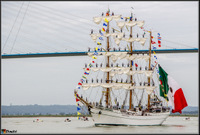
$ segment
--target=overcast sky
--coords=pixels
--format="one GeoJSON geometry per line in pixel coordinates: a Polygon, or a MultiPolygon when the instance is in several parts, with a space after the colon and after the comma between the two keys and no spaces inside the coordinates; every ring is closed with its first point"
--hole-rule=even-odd
{"type": "MultiPolygon", "coordinates": [[[[110,10],[123,16],[129,16],[131,11],[131,7],[134,7],[133,14],[140,20],[145,20],[144,28],[156,31],[153,33],[156,37],[157,32],[161,33],[162,41],[162,48],[182,48],[198,48],[198,6],[198,2],[130,2],[102,2],[89,2],[29,2],[2,2],[1,13],[2,26],[1,43],[2,53],[26,53],[49,52],[80,51],[87,51],[87,47],[96,47],[89,34],[91,29],[97,32],[101,27],[92,22],[92,18],[96,16],[100,16],[102,12],[105,12],[109,6],[110,10]],[[21,6],[21,12],[18,12],[21,6]]],[[[87,57],[62,57],[14,59],[2,59],[2,88],[1,86],[2,105],[8,105],[11,103],[15,105],[38,104],[44,105],[55,104],[75,104],[75,100],[73,95],[73,91],[81,77],[83,73],[84,64],[91,60],[87,57]]],[[[189,105],[193,106],[197,106],[199,101],[198,92],[198,53],[188,53],[186,54],[158,54],[158,61],[168,74],[172,76],[180,85],[184,92],[189,105]]],[[[140,32],[137,28],[135,31],[140,32]]]]}

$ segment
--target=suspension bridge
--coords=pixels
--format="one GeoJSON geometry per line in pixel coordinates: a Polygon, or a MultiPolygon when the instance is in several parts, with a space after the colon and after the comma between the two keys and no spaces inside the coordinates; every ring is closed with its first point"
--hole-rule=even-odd
{"type": "MultiPolygon", "coordinates": [[[[72,12],[68,12],[64,13],[64,10],[59,9],[55,10],[55,8],[33,2],[20,2],[14,3],[2,3],[2,25],[3,30],[2,39],[2,50],[1,55],[3,59],[16,58],[46,57],[72,56],[80,56],[87,55],[88,51],[84,51],[86,47],[94,48],[94,43],[90,38],[90,29],[95,28],[99,28],[99,26],[94,24],[90,16],[88,17],[85,15],[84,17],[79,14],[76,14],[72,12]]],[[[162,48],[154,50],[157,53],[196,53],[200,50],[193,45],[189,45],[178,42],[171,41],[162,37],[162,48]]],[[[133,53],[144,52],[148,52],[147,48],[135,46],[133,53]]],[[[141,30],[137,29],[133,30],[140,35],[142,35],[141,30]]],[[[122,47],[120,51],[125,51],[122,47]]],[[[114,45],[111,47],[119,47],[114,45]]]]}

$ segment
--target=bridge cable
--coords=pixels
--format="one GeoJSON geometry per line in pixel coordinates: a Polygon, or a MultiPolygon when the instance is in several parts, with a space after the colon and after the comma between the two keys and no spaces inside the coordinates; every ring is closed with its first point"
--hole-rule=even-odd
{"type": "Polygon", "coordinates": [[[21,6],[15,19],[11,29],[9,32],[8,36],[3,46],[2,53],[4,49],[6,44],[7,44],[7,42],[13,29],[15,24],[16,24],[16,20],[17,20],[23,6],[24,2],[23,2],[21,6]]]}
{"type": "Polygon", "coordinates": [[[25,17],[27,11],[30,3],[30,0],[29,2],[26,9],[23,17],[20,25],[17,33],[15,39],[13,43],[13,45],[10,52],[11,53],[13,49],[17,38],[20,30],[25,17]]]}

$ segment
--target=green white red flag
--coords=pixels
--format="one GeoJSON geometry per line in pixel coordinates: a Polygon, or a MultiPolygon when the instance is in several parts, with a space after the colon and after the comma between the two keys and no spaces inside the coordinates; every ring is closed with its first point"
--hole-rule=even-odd
{"type": "Polygon", "coordinates": [[[188,106],[187,102],[186,100],[182,89],[176,81],[164,71],[160,65],[157,66],[159,66],[159,70],[160,78],[159,76],[160,82],[160,96],[164,97],[167,101],[171,102],[172,106],[172,113],[173,113],[177,112],[182,113],[181,110],[187,106],[188,106]]]}

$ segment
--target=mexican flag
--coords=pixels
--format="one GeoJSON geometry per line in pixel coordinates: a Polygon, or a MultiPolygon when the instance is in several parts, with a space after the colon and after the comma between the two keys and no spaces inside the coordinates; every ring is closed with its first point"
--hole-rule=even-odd
{"type": "Polygon", "coordinates": [[[159,76],[160,84],[160,96],[164,97],[167,101],[171,102],[172,106],[172,113],[173,113],[177,112],[182,113],[181,110],[187,106],[188,106],[187,102],[183,93],[182,89],[175,80],[164,71],[160,65],[158,65],[159,67],[159,72],[160,78],[159,76]]]}

